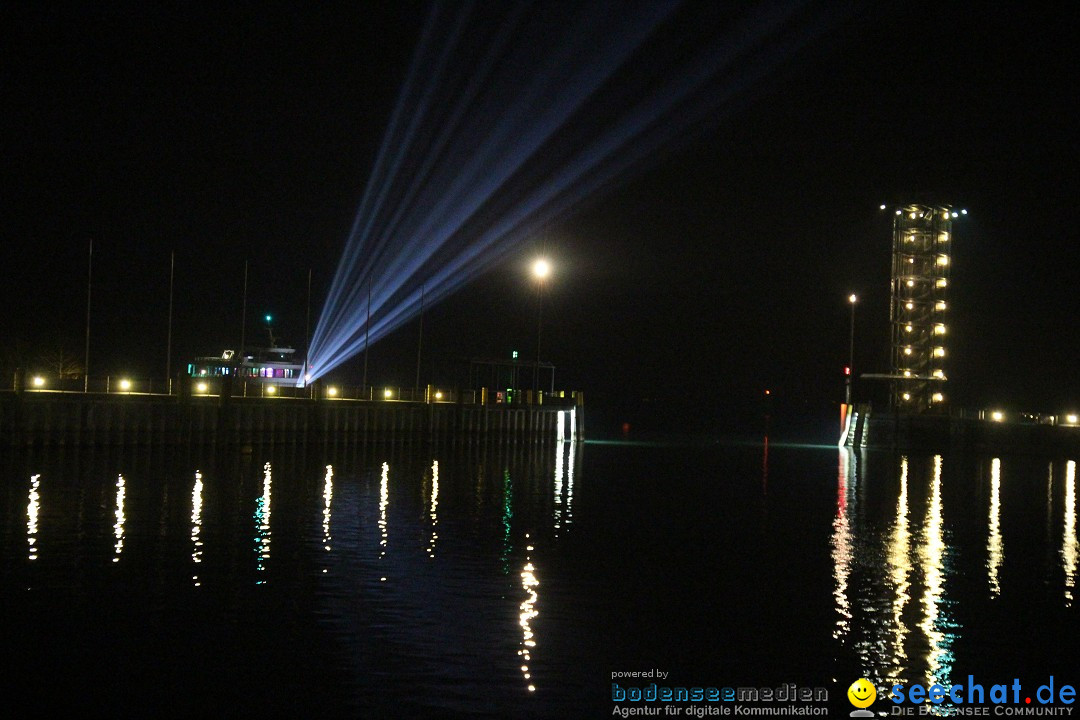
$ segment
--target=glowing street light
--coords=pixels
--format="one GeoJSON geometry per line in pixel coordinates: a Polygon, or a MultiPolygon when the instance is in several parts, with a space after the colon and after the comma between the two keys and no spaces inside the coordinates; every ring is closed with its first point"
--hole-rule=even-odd
{"type": "Polygon", "coordinates": [[[996,422],[1003,422],[1005,417],[1003,411],[993,411],[991,414],[991,419],[996,422]]]}
{"type": "Polygon", "coordinates": [[[542,316],[542,297],[544,280],[547,278],[551,271],[551,267],[549,262],[542,257],[535,260],[533,264],[532,271],[538,282],[537,292],[538,296],[537,346],[536,365],[534,368],[534,374],[533,391],[535,392],[538,388],[541,340],[542,316]]]}
{"type": "Polygon", "coordinates": [[[853,292],[848,298],[850,308],[849,358],[848,373],[845,378],[845,404],[850,405],[852,397],[852,379],[854,375],[854,366],[853,362],[854,348],[855,308],[858,298],[853,292]]]}
{"type": "Polygon", "coordinates": [[[45,386],[46,382],[43,376],[36,376],[32,378],[32,382],[33,386],[37,388],[41,388],[45,386]]]}
{"type": "Polygon", "coordinates": [[[385,399],[390,399],[393,397],[393,393],[391,389],[387,388],[388,389],[385,389],[383,394],[385,399]]]}
{"type": "Polygon", "coordinates": [[[121,379],[119,385],[121,390],[126,392],[131,390],[132,384],[130,380],[125,378],[126,379],[121,379]]]}
{"type": "Polygon", "coordinates": [[[338,389],[333,386],[327,387],[327,396],[332,397],[336,397],[338,393],[338,389]]]}
{"type": "Polygon", "coordinates": [[[201,393],[206,393],[208,390],[208,384],[205,382],[199,382],[196,387],[197,391],[201,393]]]}
{"type": "Polygon", "coordinates": [[[1080,416],[1076,414],[1067,414],[1065,419],[1068,424],[1073,425],[1077,424],[1080,420],[1080,416]]]}
{"type": "Polygon", "coordinates": [[[265,394],[270,395],[275,395],[276,393],[276,387],[272,385],[269,385],[265,386],[265,394]]]}

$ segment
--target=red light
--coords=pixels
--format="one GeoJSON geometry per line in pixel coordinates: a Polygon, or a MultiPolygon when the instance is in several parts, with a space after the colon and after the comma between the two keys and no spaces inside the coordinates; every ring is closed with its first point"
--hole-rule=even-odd
{"type": "Polygon", "coordinates": [[[849,366],[845,366],[844,369],[844,374],[846,375],[850,375],[851,373],[851,369],[849,366]]]}

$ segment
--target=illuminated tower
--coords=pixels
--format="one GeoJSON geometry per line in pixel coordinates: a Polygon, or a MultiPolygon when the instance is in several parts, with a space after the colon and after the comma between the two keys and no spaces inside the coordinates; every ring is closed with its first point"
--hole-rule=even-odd
{"type": "Polygon", "coordinates": [[[952,239],[952,221],[967,210],[956,211],[949,206],[906,205],[896,209],[893,225],[891,300],[890,312],[892,381],[891,402],[894,408],[911,412],[922,412],[942,406],[947,396],[945,391],[947,351],[947,302],[952,239]]]}

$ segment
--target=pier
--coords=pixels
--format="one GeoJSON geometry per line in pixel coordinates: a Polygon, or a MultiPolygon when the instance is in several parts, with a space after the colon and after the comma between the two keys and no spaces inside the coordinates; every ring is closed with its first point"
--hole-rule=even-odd
{"type": "Polygon", "coordinates": [[[1080,448],[1080,424],[1074,416],[1056,416],[1019,413],[1010,415],[997,411],[978,411],[956,410],[950,413],[907,413],[895,410],[875,410],[868,404],[852,405],[843,422],[839,446],[853,448],[945,451],[950,449],[1017,453],[1051,453],[1074,452],[1080,448]]]}
{"type": "Polygon", "coordinates": [[[178,394],[123,392],[93,393],[29,390],[0,392],[0,445],[12,446],[235,445],[306,443],[335,443],[358,444],[366,442],[479,439],[503,442],[549,442],[584,439],[584,395],[579,392],[540,393],[524,392],[511,400],[485,390],[434,393],[429,389],[390,392],[383,396],[369,391],[364,399],[350,398],[316,385],[305,389],[296,389],[295,397],[278,396],[209,395],[187,390],[178,394]]]}

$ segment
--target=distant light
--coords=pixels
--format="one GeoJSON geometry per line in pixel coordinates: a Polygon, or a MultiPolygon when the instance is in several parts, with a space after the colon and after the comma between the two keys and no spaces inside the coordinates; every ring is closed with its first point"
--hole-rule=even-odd
{"type": "Polygon", "coordinates": [[[904,354],[907,355],[911,355],[913,351],[911,347],[905,347],[904,350],[904,354]]]}
{"type": "Polygon", "coordinates": [[[944,347],[935,347],[933,353],[935,357],[945,357],[945,351],[944,347]]]}
{"type": "Polygon", "coordinates": [[[911,371],[909,370],[904,370],[903,373],[904,377],[911,377],[911,371]]]}
{"type": "Polygon", "coordinates": [[[961,214],[966,215],[968,214],[968,211],[966,209],[962,209],[961,212],[961,214]]]}
{"type": "Polygon", "coordinates": [[[208,384],[204,382],[199,382],[196,386],[197,392],[204,393],[208,391],[208,384]]]}
{"type": "Polygon", "coordinates": [[[1002,422],[1004,419],[1004,413],[1001,411],[992,411],[991,416],[992,420],[996,422],[1002,422]]]}
{"type": "Polygon", "coordinates": [[[435,394],[435,399],[440,401],[443,397],[443,395],[441,391],[437,391],[435,394]]]}
{"type": "Polygon", "coordinates": [[[327,387],[327,395],[330,397],[335,397],[338,393],[338,389],[333,386],[327,387]]]}
{"type": "Polygon", "coordinates": [[[916,218],[916,214],[915,212],[911,212],[910,215],[910,219],[914,219],[916,218]]]}
{"type": "Polygon", "coordinates": [[[36,376],[32,378],[32,383],[34,387],[44,387],[45,383],[45,379],[40,376],[36,376]]]}
{"type": "MultiPolygon", "coordinates": [[[[851,370],[850,366],[845,366],[844,369],[844,375],[847,376],[851,374],[851,370]]],[[[768,394],[768,391],[766,391],[766,394],[768,394]]]]}
{"type": "Polygon", "coordinates": [[[937,324],[935,327],[935,334],[942,335],[946,333],[946,329],[945,325],[941,324],[937,324]]]}
{"type": "Polygon", "coordinates": [[[885,210],[886,208],[886,204],[881,204],[880,206],[880,210],[885,210]]]}
{"type": "Polygon", "coordinates": [[[935,305],[935,310],[942,311],[946,310],[946,302],[942,301],[938,301],[935,305]]]}
{"type": "Polygon", "coordinates": [[[905,331],[908,332],[912,332],[913,328],[913,326],[909,324],[905,327],[905,331]]]}
{"type": "Polygon", "coordinates": [[[937,378],[944,379],[944,371],[940,369],[938,369],[933,371],[933,376],[937,378]]]}
{"type": "Polygon", "coordinates": [[[851,304],[855,304],[857,301],[857,297],[855,294],[851,294],[848,299],[851,304]]]}
{"type": "Polygon", "coordinates": [[[391,398],[393,393],[391,389],[388,388],[384,390],[384,398],[391,398]]]}
{"type": "Polygon", "coordinates": [[[940,255],[937,259],[937,264],[943,266],[948,265],[949,261],[948,256],[944,255],[940,255]]]}
{"type": "Polygon", "coordinates": [[[931,402],[941,402],[945,399],[942,393],[934,393],[931,397],[931,402]]]}
{"type": "Polygon", "coordinates": [[[958,213],[954,212],[951,214],[952,218],[956,218],[958,217],[958,213]]]}
{"type": "Polygon", "coordinates": [[[538,258],[533,265],[533,273],[537,278],[542,279],[546,278],[550,272],[550,265],[547,260],[543,258],[538,258]]]}
{"type": "Polygon", "coordinates": [[[949,217],[949,213],[950,212],[946,211],[944,212],[943,213],[943,219],[948,219],[949,217]]]}
{"type": "Polygon", "coordinates": [[[942,288],[946,287],[947,285],[947,280],[944,278],[939,278],[936,283],[937,287],[942,288]]]}
{"type": "Polygon", "coordinates": [[[276,393],[276,387],[272,385],[268,385],[265,390],[266,394],[272,395],[276,393]]]}
{"type": "Polygon", "coordinates": [[[905,308],[908,310],[912,310],[914,308],[914,304],[911,302],[909,302],[905,304],[905,308]]]}
{"type": "Polygon", "coordinates": [[[272,316],[268,314],[268,315],[265,316],[265,320],[268,324],[269,323],[272,321],[272,316]]]}
{"type": "Polygon", "coordinates": [[[914,280],[909,279],[906,284],[907,284],[907,287],[913,287],[915,284],[914,280]]]}
{"type": "Polygon", "coordinates": [[[766,396],[771,395],[771,390],[767,389],[763,392],[766,396]]]}
{"type": "Polygon", "coordinates": [[[1076,414],[1067,414],[1066,417],[1066,422],[1070,424],[1076,424],[1080,421],[1080,417],[1076,414]]]}
{"type": "Polygon", "coordinates": [[[908,401],[911,399],[911,395],[908,393],[903,393],[902,397],[904,401],[908,401]]]}
{"type": "Polygon", "coordinates": [[[895,211],[895,214],[898,216],[902,214],[902,211],[898,209],[898,210],[895,211]]]}
{"type": "Polygon", "coordinates": [[[513,352],[512,350],[512,359],[516,360],[517,358],[518,360],[518,351],[514,350],[513,352]]]}
{"type": "Polygon", "coordinates": [[[122,379],[119,384],[121,389],[122,390],[126,391],[130,390],[132,384],[130,380],[126,379],[122,379]]]}

